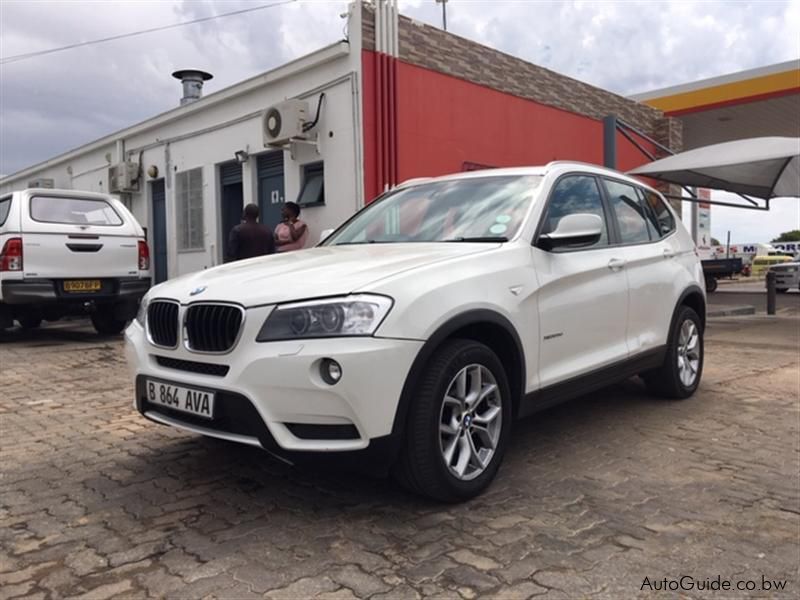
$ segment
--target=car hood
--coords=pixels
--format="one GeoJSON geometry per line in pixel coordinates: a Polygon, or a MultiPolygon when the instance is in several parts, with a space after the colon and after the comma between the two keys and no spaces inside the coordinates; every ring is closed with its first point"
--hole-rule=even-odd
{"type": "Polygon", "coordinates": [[[238,261],[187,275],[164,283],[151,290],[150,297],[172,298],[183,303],[206,300],[234,302],[247,306],[253,306],[351,293],[385,278],[421,267],[497,248],[499,244],[485,243],[396,243],[388,244],[326,246],[238,261]]]}

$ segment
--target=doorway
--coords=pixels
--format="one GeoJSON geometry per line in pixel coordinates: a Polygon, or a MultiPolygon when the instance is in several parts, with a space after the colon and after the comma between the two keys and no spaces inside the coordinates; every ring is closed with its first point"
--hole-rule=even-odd
{"type": "Polygon", "coordinates": [[[150,191],[152,207],[152,234],[150,242],[152,251],[154,284],[158,284],[168,279],[168,268],[166,208],[165,182],[163,178],[150,182],[150,191]]]}
{"type": "Polygon", "coordinates": [[[235,226],[241,224],[244,200],[242,174],[242,165],[236,161],[220,164],[220,173],[221,191],[220,195],[221,237],[222,256],[225,261],[229,259],[227,249],[231,231],[235,226]]]}
{"type": "Polygon", "coordinates": [[[284,161],[283,150],[262,154],[257,157],[258,189],[258,202],[261,216],[260,221],[274,230],[281,221],[281,209],[285,201],[284,188],[284,161]]]}

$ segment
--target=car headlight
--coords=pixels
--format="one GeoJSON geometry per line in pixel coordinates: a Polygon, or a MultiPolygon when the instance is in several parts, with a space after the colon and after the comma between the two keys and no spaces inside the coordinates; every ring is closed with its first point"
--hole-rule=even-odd
{"type": "Polygon", "coordinates": [[[135,319],[140,326],[145,327],[145,323],[147,310],[150,300],[146,294],[140,301],[137,313],[135,319]]]}
{"type": "Polygon", "coordinates": [[[276,307],[267,318],[256,339],[260,342],[293,339],[372,335],[388,313],[392,305],[392,301],[389,297],[367,294],[283,304],[276,307]]]}

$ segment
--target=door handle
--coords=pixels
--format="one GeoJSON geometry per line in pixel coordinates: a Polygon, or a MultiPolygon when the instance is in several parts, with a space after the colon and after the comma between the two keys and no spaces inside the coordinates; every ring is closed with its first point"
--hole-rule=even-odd
{"type": "Polygon", "coordinates": [[[663,255],[665,259],[669,259],[674,257],[676,253],[672,250],[668,248],[667,248],[663,250],[663,255]]]}
{"type": "Polygon", "coordinates": [[[610,259],[607,267],[613,271],[617,271],[621,269],[625,266],[626,260],[615,258],[610,259]]]}

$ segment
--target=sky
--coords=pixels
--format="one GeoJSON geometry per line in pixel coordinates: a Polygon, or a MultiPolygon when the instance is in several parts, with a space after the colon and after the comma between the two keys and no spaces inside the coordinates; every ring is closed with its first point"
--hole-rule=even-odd
{"type": "MultiPolygon", "coordinates": [[[[0,65],[0,173],[9,174],[176,106],[180,96],[180,84],[169,75],[178,68],[195,67],[214,73],[203,92],[210,93],[274,67],[344,37],[346,0],[298,0],[258,11],[0,65]]],[[[531,0],[449,0],[447,18],[450,31],[624,96],[800,57],[800,0],[712,2],[604,1],[540,2],[531,0]]],[[[277,2],[273,0],[133,0],[123,1],[49,0],[0,0],[0,58],[277,2]]],[[[800,227],[800,201],[774,202],[775,209],[766,214],[715,207],[712,213],[712,234],[722,240],[730,228],[734,242],[767,241],[782,231],[800,227]]],[[[432,0],[400,0],[400,12],[419,20],[441,26],[441,7],[432,0]]]]}

